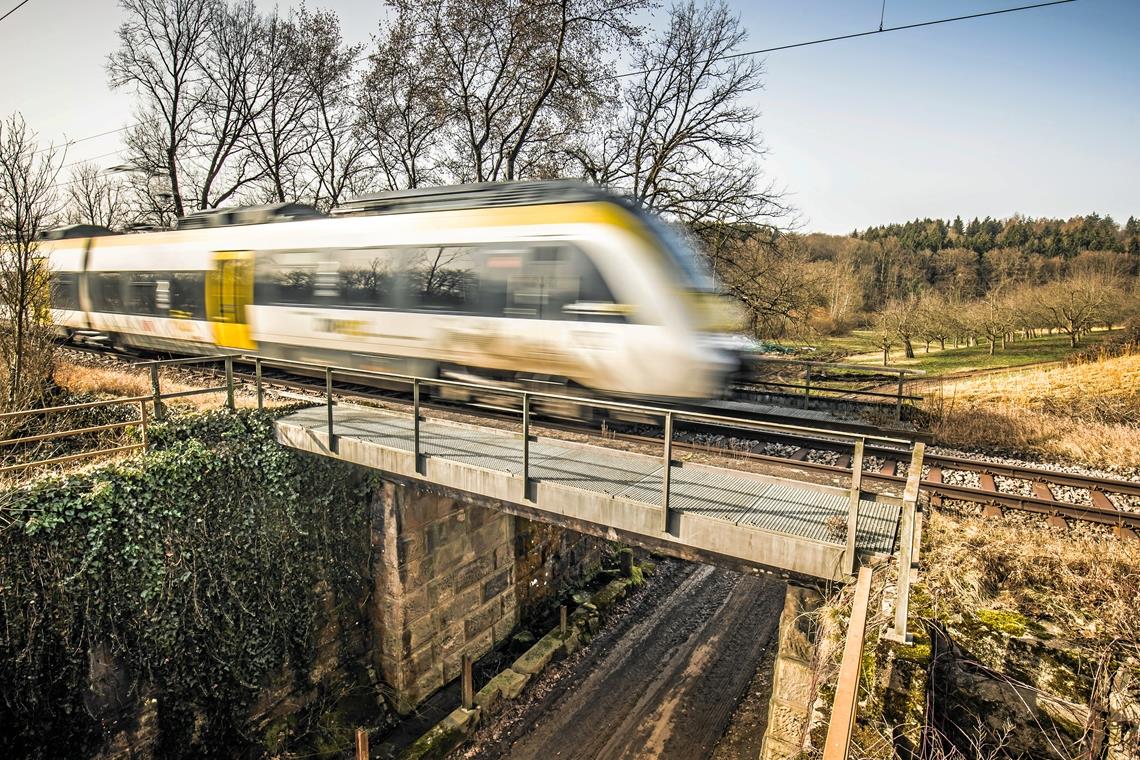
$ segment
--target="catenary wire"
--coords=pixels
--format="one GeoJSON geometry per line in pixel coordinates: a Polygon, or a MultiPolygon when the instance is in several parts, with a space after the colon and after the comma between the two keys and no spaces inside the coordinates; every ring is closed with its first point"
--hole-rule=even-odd
{"type": "Polygon", "coordinates": [[[2,22],[30,1],[31,0],[23,0],[0,17],[0,22],[2,22]]]}

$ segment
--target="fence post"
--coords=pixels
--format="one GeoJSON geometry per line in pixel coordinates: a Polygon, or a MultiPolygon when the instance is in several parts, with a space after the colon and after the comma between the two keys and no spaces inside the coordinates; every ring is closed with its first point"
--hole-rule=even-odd
{"type": "Polygon", "coordinates": [[[915,442],[914,448],[902,499],[900,525],[899,557],[898,561],[899,573],[897,594],[893,629],[886,634],[886,638],[902,643],[910,643],[906,629],[908,617],[909,593],[914,555],[914,539],[917,501],[919,493],[924,446],[923,442],[915,442]]]}
{"type": "Polygon", "coordinates": [[[529,470],[530,458],[530,394],[524,391],[522,395],[522,466],[523,500],[529,500],[531,495],[529,470]]]}
{"type": "Polygon", "coordinates": [[[419,378],[413,378],[413,443],[414,471],[418,474],[422,474],[420,460],[420,399],[421,395],[419,378]]]}
{"type": "Polygon", "coordinates": [[[147,404],[145,400],[140,401],[142,449],[145,454],[148,448],[148,419],[147,404]]]}
{"type": "Polygon", "coordinates": [[[234,387],[233,364],[233,356],[226,356],[224,361],[225,365],[225,374],[227,399],[226,403],[228,410],[235,411],[234,387]]]}
{"type": "Polygon", "coordinates": [[[663,520],[663,533],[669,533],[669,504],[673,437],[673,411],[668,411],[665,415],[662,498],[663,520]]]}
{"type": "Polygon", "coordinates": [[[852,471],[847,528],[847,540],[845,554],[845,570],[848,575],[852,575],[856,572],[857,558],[857,547],[856,543],[858,514],[861,490],[861,482],[865,443],[865,439],[860,437],[856,441],[851,465],[852,471]]]}
{"type": "Polygon", "coordinates": [[[355,760],[369,760],[370,754],[368,732],[363,728],[357,728],[355,735],[355,760]]]}
{"type": "Polygon", "coordinates": [[[805,364],[805,382],[804,389],[803,408],[806,410],[809,406],[809,401],[811,382],[811,368],[810,364],[805,364]]]}
{"type": "Polygon", "coordinates": [[[335,453],[337,448],[334,431],[333,389],[333,370],[330,366],[325,368],[327,419],[327,425],[329,450],[335,453]]]}
{"type": "Polygon", "coordinates": [[[151,383],[156,420],[162,422],[165,418],[165,412],[161,396],[159,372],[159,364],[151,364],[150,369],[151,383]]]}
{"type": "Polygon", "coordinates": [[[462,655],[462,707],[468,710],[472,709],[474,704],[473,700],[474,696],[473,681],[473,664],[471,654],[466,653],[462,655]]]}
{"type": "Polygon", "coordinates": [[[903,397],[904,393],[904,373],[899,371],[897,383],[896,419],[897,421],[901,422],[903,397]]]}
{"type": "Polygon", "coordinates": [[[264,410],[264,391],[262,379],[262,366],[261,357],[255,358],[255,380],[257,399],[257,407],[259,411],[264,410]]]}

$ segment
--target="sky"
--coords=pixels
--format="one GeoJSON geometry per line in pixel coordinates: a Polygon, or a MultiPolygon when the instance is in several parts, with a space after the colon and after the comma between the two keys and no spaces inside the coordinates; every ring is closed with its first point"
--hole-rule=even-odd
{"type": "MultiPolygon", "coordinates": [[[[837,233],[920,217],[1061,217],[1098,212],[1122,221],[1140,209],[1140,0],[1081,0],[1065,5],[764,54],[765,88],[754,97],[767,150],[762,169],[798,210],[801,230],[837,233]]],[[[132,95],[109,90],[104,65],[122,19],[117,0],[31,0],[0,24],[0,117],[19,110],[44,142],[72,140],[116,129],[131,121],[132,95]]],[[[747,49],[758,49],[879,28],[882,0],[729,0],[749,34],[747,49]]],[[[1025,4],[1026,0],[886,0],[884,24],[889,27],[1025,4]]],[[[308,0],[308,5],[338,11],[349,42],[366,42],[376,30],[383,12],[380,0],[308,0]]],[[[115,134],[70,145],[67,161],[93,160],[104,167],[119,163],[120,135],[115,134]]],[[[0,16],[20,1],[0,0],[0,16]]],[[[267,10],[275,3],[257,0],[267,10]]]]}

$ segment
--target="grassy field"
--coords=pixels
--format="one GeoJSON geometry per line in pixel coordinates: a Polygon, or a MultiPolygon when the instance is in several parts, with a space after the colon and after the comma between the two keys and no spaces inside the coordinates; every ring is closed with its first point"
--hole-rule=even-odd
{"type": "MultiPolygon", "coordinates": [[[[979,369],[992,369],[1022,366],[1065,359],[1074,352],[1066,335],[1053,335],[1009,343],[1004,351],[999,348],[990,357],[988,344],[954,349],[950,344],[944,352],[934,343],[927,354],[922,343],[915,343],[915,359],[905,359],[901,346],[891,350],[890,366],[920,369],[933,376],[979,369]]],[[[855,331],[847,336],[825,339],[816,346],[822,351],[844,351],[850,354],[843,361],[881,365],[882,350],[876,349],[870,331],[855,331]]],[[[1108,331],[1099,331],[1084,337],[1077,351],[1096,344],[1113,334],[1108,331]]]]}
{"type": "Polygon", "coordinates": [[[1140,355],[1134,354],[1100,360],[1078,362],[1064,366],[1034,367],[1004,373],[945,380],[927,394],[924,406],[934,419],[933,431],[941,444],[963,447],[992,447],[1085,463],[1112,470],[1140,472],[1140,355]]]}

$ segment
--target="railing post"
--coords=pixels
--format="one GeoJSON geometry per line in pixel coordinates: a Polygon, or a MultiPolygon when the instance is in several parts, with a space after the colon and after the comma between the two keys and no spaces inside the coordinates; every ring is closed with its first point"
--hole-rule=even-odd
{"type": "Polygon", "coordinates": [[[334,428],[333,391],[333,369],[330,367],[326,367],[325,374],[327,417],[328,443],[330,452],[336,452],[337,448],[335,437],[334,428]]]}
{"type": "Polygon", "coordinates": [[[264,391],[262,379],[262,366],[261,357],[255,358],[255,380],[257,399],[257,407],[259,411],[264,410],[264,391]]]}
{"type": "Polygon", "coordinates": [[[844,558],[845,572],[849,575],[855,574],[857,563],[857,547],[856,540],[857,536],[858,514],[860,500],[862,471],[865,443],[865,439],[860,437],[856,441],[851,464],[852,470],[847,527],[847,540],[844,558]]]}
{"type": "Polygon", "coordinates": [[[233,356],[226,356],[224,361],[225,369],[226,391],[227,397],[226,406],[231,411],[235,411],[234,385],[233,364],[233,356]]]}
{"type": "Polygon", "coordinates": [[[668,411],[665,415],[662,498],[663,520],[663,533],[669,533],[669,507],[673,437],[673,411],[668,411]]]}
{"type": "Polygon", "coordinates": [[[809,401],[811,382],[811,364],[805,364],[805,382],[804,389],[803,408],[806,410],[809,406],[809,401]]]}
{"type": "Polygon", "coordinates": [[[414,471],[418,474],[423,474],[421,468],[420,445],[420,399],[421,395],[420,390],[420,383],[418,378],[413,378],[413,441],[414,471]]]}
{"type": "Polygon", "coordinates": [[[530,462],[530,394],[524,391],[522,395],[522,467],[523,499],[528,501],[531,495],[529,466],[530,462]]]}
{"type": "Polygon", "coordinates": [[[156,420],[162,422],[165,418],[165,412],[162,400],[160,388],[159,364],[151,364],[150,369],[151,383],[156,420]]]}
{"type": "Polygon", "coordinates": [[[355,735],[355,760],[369,760],[370,756],[369,743],[369,739],[367,731],[363,728],[357,728],[355,735]]]}
{"type": "Polygon", "coordinates": [[[140,401],[142,449],[144,453],[148,450],[148,419],[147,402],[145,400],[140,401]]]}
{"type": "Polygon", "coordinates": [[[919,493],[924,446],[923,442],[915,442],[914,448],[902,499],[900,522],[899,556],[898,560],[899,576],[893,629],[885,635],[888,639],[902,643],[910,643],[906,630],[909,611],[909,593],[914,555],[914,541],[917,501],[919,493]]]}
{"type": "Polygon", "coordinates": [[[904,373],[899,371],[897,383],[896,419],[896,421],[901,421],[904,390],[904,373]]]}

